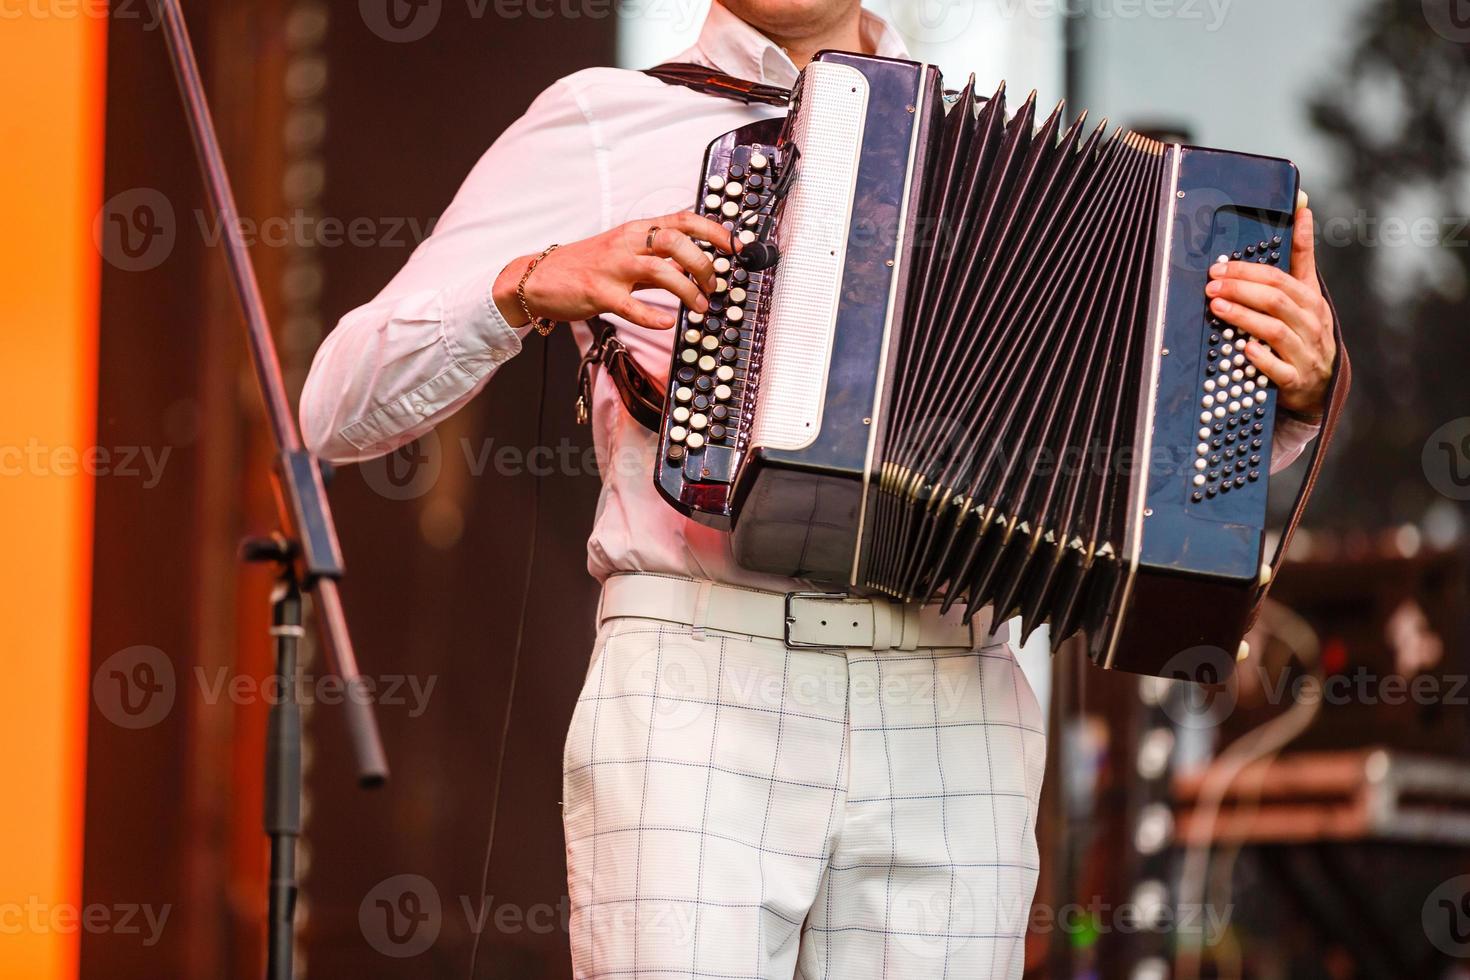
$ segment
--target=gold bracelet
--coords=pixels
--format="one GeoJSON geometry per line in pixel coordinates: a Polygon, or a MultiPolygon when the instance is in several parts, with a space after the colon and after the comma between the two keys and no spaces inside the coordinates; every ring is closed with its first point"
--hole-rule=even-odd
{"type": "Polygon", "coordinates": [[[546,248],[531,261],[519,281],[516,291],[516,296],[529,324],[543,337],[549,335],[556,326],[556,321],[543,317],[539,317],[532,314],[526,301],[525,290],[528,279],[536,267],[549,253],[558,248],[560,244],[552,244],[546,248]]]}

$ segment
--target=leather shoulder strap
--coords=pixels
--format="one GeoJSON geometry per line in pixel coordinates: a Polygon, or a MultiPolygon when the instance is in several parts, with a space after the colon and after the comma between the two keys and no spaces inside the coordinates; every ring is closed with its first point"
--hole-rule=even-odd
{"type": "Polygon", "coordinates": [[[1254,625],[1261,612],[1271,584],[1276,578],[1304,512],[1308,500],[1314,488],[1351,388],[1351,367],[1341,328],[1341,322],[1325,282],[1319,272],[1319,283],[1332,315],[1337,359],[1333,378],[1329,385],[1327,404],[1320,431],[1312,447],[1307,473],[1298,491],[1274,554],[1270,561],[1270,574],[1266,582],[1260,587],[1247,624],[1247,629],[1254,625]]]}
{"type": "Polygon", "coordinates": [[[680,62],[663,64],[644,70],[645,73],[668,84],[686,87],[705,94],[751,104],[757,103],[786,107],[791,99],[791,89],[754,82],[721,72],[715,69],[692,63],[680,62]]]}
{"type": "MultiPolygon", "coordinates": [[[[593,333],[593,340],[579,366],[579,394],[577,402],[577,420],[585,425],[590,419],[592,404],[593,370],[599,366],[608,371],[629,414],[644,427],[655,433],[660,432],[664,402],[662,387],[643,370],[617,337],[614,324],[599,317],[593,317],[587,322],[593,333]]],[[[712,96],[730,99],[748,104],[758,103],[786,107],[792,94],[789,89],[754,82],[723,73],[708,67],[691,63],[666,63],[644,71],[667,84],[686,87],[712,96]]]]}
{"type": "Polygon", "coordinates": [[[577,422],[584,424],[590,422],[593,391],[593,369],[598,366],[608,371],[626,410],[639,423],[656,434],[660,431],[665,399],[662,389],[639,365],[617,336],[614,324],[598,316],[587,320],[593,332],[593,339],[579,366],[578,395],[576,406],[577,422]]]}

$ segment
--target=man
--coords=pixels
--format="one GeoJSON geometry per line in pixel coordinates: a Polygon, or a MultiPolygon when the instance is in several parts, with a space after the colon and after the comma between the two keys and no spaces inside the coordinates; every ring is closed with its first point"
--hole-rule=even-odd
{"type": "MultiPolygon", "coordinates": [[[[597,379],[592,418],[605,481],[589,548],[589,570],[604,583],[598,638],[566,745],[564,797],[574,972],[581,978],[713,978],[1018,977],[1038,862],[1034,833],[1045,749],[1039,708],[1007,645],[1005,627],[971,631],[931,609],[908,615],[875,599],[862,645],[788,649],[782,638],[784,595],[801,584],[747,571],[734,564],[727,536],[684,519],[657,496],[651,478],[656,439],[626,414],[606,376],[597,379]]],[[[320,350],[302,398],[302,424],[312,449],[333,461],[366,460],[410,441],[467,402],[523,344],[531,318],[573,322],[579,344],[588,343],[587,317],[609,313],[645,370],[666,371],[678,302],[703,310],[714,269],[690,238],[733,247],[723,229],[684,210],[706,146],[717,135],[781,111],[707,96],[633,72],[594,68],[558,81],[484,154],[430,238],[375,300],[345,316],[320,350]]],[[[1218,315],[1270,344],[1249,343],[1245,353],[1278,387],[1285,416],[1277,428],[1275,469],[1289,462],[1311,438],[1334,362],[1330,316],[1315,282],[1310,212],[1297,225],[1296,278],[1242,263],[1216,269],[1211,290],[1218,315]]],[[[713,7],[696,46],[680,57],[747,79],[787,87],[817,50],[834,48],[905,57],[895,33],[852,0],[727,0],[713,7]]]]}

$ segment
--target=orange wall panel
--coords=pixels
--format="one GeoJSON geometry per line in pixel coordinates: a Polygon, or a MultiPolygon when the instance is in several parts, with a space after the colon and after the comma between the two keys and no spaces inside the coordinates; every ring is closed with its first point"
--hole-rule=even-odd
{"type": "Polygon", "coordinates": [[[101,204],[106,22],[101,5],[37,1],[0,10],[0,233],[0,521],[7,550],[0,567],[0,744],[7,745],[0,772],[6,806],[0,807],[0,977],[70,978],[77,972],[86,708],[89,695],[88,654],[94,454],[96,365],[100,256],[93,242],[93,220],[101,204]]]}

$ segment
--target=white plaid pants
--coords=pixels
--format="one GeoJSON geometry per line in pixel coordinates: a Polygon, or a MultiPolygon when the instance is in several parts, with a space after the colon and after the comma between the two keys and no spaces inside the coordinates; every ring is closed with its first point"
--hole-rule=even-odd
{"type": "Polygon", "coordinates": [[[1039,707],[1010,649],[797,650],[776,641],[621,617],[604,622],[570,728],[564,759],[564,825],[567,846],[573,967],[577,980],[832,980],[1021,977],[1026,926],[1038,872],[1035,824],[1046,750],[1039,707]]]}

